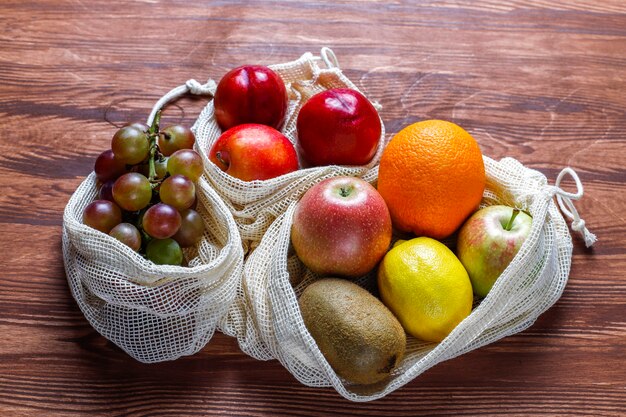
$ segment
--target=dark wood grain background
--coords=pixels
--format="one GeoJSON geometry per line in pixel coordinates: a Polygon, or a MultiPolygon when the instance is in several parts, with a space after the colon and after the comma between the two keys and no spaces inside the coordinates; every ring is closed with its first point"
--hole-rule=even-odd
{"type": "MultiPolygon", "coordinates": [[[[626,3],[622,1],[475,1],[389,2],[340,1],[324,2],[224,1],[4,0],[0,1],[0,405],[0,416],[22,416],[361,415],[384,416],[419,415],[626,415],[626,3]],[[87,323],[70,296],[63,269],[60,242],[62,210],[76,187],[92,169],[95,157],[108,146],[116,124],[145,119],[155,99],[188,78],[219,78],[230,68],[247,63],[271,64],[292,60],[307,51],[318,52],[321,46],[333,47],[346,74],[373,99],[383,103],[382,116],[389,134],[423,118],[443,118],[464,126],[479,142],[484,153],[496,159],[510,155],[554,180],[562,167],[574,166],[585,184],[585,198],[576,204],[590,229],[600,238],[593,250],[585,250],[576,236],[570,280],[562,298],[528,330],[437,366],[387,398],[367,404],[352,404],[331,390],[302,387],[277,361],[258,362],[241,354],[234,339],[217,334],[201,353],[172,363],[140,365],[96,333],[87,323]]],[[[166,111],[165,121],[192,123],[206,101],[186,98],[166,111]]]]}

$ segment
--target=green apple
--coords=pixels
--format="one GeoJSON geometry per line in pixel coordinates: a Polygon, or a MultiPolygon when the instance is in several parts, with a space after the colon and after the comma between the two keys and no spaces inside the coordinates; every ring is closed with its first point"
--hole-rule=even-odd
{"type": "Polygon", "coordinates": [[[495,282],[517,254],[530,232],[532,224],[532,217],[521,210],[501,205],[483,208],[472,215],[464,224],[459,233],[457,245],[457,255],[469,274],[474,293],[481,297],[485,297],[491,289],[495,282]]]}

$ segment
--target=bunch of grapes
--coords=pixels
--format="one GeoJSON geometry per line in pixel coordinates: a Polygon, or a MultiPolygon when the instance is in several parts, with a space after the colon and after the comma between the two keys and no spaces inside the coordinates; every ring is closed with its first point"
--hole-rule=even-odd
{"type": "Polygon", "coordinates": [[[204,224],[200,216],[194,209],[197,203],[195,183],[202,174],[203,168],[201,156],[192,149],[195,142],[195,136],[187,126],[175,125],[159,130],[160,111],[150,127],[142,123],[128,124],[117,131],[112,139],[111,148],[101,153],[96,160],[94,169],[100,184],[99,199],[88,205],[83,212],[83,223],[117,239],[156,264],[182,265],[183,259],[182,248],[189,247],[199,242],[204,232],[204,224]]]}

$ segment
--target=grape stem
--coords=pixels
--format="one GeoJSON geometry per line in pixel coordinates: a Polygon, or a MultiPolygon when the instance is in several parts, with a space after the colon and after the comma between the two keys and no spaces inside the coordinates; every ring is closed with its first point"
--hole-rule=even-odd
{"type": "Polygon", "coordinates": [[[159,126],[161,114],[161,109],[156,114],[151,126],[148,131],[149,145],[149,180],[153,188],[157,185],[156,180],[155,158],[157,155],[157,140],[159,133],[159,126]]]}

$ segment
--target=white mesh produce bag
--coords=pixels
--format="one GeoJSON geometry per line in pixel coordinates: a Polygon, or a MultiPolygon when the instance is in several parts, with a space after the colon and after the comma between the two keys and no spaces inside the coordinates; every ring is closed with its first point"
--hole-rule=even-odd
{"type": "MultiPolygon", "coordinates": [[[[148,363],[170,360],[197,352],[206,345],[234,299],[240,282],[243,263],[243,250],[238,230],[230,211],[203,177],[196,184],[198,200],[197,210],[205,224],[205,233],[198,245],[183,250],[189,266],[156,265],[114,238],[82,223],[83,209],[98,197],[96,177],[93,172],[75,191],[65,209],[63,223],[62,247],[67,277],[72,294],[87,319],[94,328],[137,360],[148,363]]],[[[188,92],[204,94],[207,88],[192,80],[185,85],[173,90],[158,102],[148,122],[151,122],[157,110],[168,101],[188,92]]]]}
{"type": "MultiPolygon", "coordinates": [[[[319,181],[330,177],[342,175],[361,177],[365,180],[371,182],[375,180],[378,170],[377,165],[384,146],[385,138],[384,124],[381,119],[381,137],[376,154],[368,165],[355,167],[339,166],[326,166],[302,169],[270,180],[243,181],[226,174],[209,160],[208,154],[212,146],[222,133],[215,119],[212,100],[202,112],[192,128],[196,136],[198,148],[203,157],[206,177],[211,185],[223,199],[235,218],[245,247],[252,249],[258,245],[264,233],[276,217],[282,214],[292,201],[297,201],[306,190],[319,181]]],[[[284,80],[288,92],[289,100],[288,111],[282,132],[295,146],[296,142],[296,121],[299,110],[310,97],[325,90],[335,88],[345,88],[358,89],[342,72],[332,51],[323,47],[320,58],[307,53],[297,60],[282,64],[268,66],[284,80]]],[[[381,107],[378,103],[373,103],[379,111],[381,107]]]]}
{"type": "Polygon", "coordinates": [[[225,315],[234,298],[240,281],[243,255],[240,239],[232,217],[220,199],[201,178],[198,189],[199,199],[197,210],[205,221],[206,231],[197,248],[185,249],[185,255],[189,262],[189,267],[156,265],[117,240],[82,223],[82,211],[97,197],[96,175],[92,173],[76,190],[65,209],[63,231],[63,250],[66,272],[72,294],[87,319],[96,330],[140,362],[159,362],[193,354],[203,348],[212,336],[219,322],[225,315]]]}
{"type": "MultiPolygon", "coordinates": [[[[533,218],[532,230],[520,251],[498,280],[488,295],[452,333],[439,344],[423,342],[408,336],[406,356],[387,381],[368,386],[351,385],[337,376],[320,351],[304,324],[297,300],[306,286],[317,277],[303,266],[290,248],[290,233],[295,203],[290,203],[289,207],[270,227],[257,248],[246,260],[243,277],[247,326],[239,338],[240,347],[249,354],[260,359],[276,358],[302,383],[315,387],[332,386],[343,396],[354,401],[366,401],[379,398],[402,386],[436,364],[525,329],[531,325],[539,315],[556,302],[565,287],[571,265],[572,241],[565,222],[553,200],[556,195],[564,213],[575,220],[571,227],[584,235],[587,245],[591,245],[596,238],[585,228],[570,200],[582,197],[582,186],[575,173],[569,167],[560,174],[556,186],[548,185],[546,177],[537,171],[526,168],[514,159],[506,158],[499,162],[484,156],[487,180],[482,206],[504,204],[528,210],[533,218]],[[575,194],[565,192],[557,186],[565,173],[571,173],[580,190],[575,194]]],[[[376,287],[374,272],[358,281],[363,287],[376,287]]]]}

